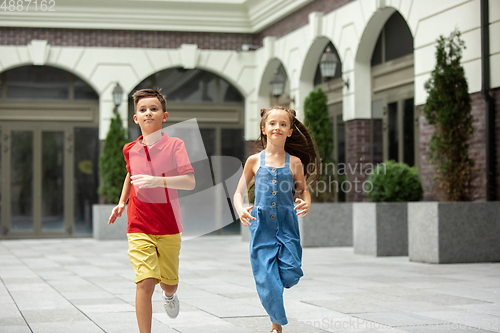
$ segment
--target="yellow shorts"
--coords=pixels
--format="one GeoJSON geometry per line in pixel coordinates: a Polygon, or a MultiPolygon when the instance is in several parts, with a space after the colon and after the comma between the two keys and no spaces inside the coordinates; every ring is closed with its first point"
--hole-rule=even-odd
{"type": "Polygon", "coordinates": [[[134,270],[136,274],[134,281],[136,283],[148,278],[155,278],[156,283],[162,282],[168,285],[176,285],[179,281],[178,273],[179,261],[179,254],[181,246],[181,234],[163,235],[153,235],[141,233],[127,233],[129,247],[128,254],[134,270]]]}

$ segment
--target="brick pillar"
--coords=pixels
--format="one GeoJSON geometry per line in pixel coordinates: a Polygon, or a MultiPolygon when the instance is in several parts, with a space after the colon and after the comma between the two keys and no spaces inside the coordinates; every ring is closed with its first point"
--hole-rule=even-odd
{"type": "Polygon", "coordinates": [[[347,193],[347,201],[354,202],[369,201],[363,190],[363,184],[366,180],[370,171],[373,166],[370,155],[371,127],[371,119],[355,119],[346,122],[346,144],[347,156],[345,170],[350,189],[347,193]]]}
{"type": "Polygon", "coordinates": [[[262,150],[262,147],[259,139],[259,141],[253,140],[249,140],[251,141],[246,141],[245,152],[245,157],[244,162],[250,156],[259,152],[262,150]]]}
{"type": "MultiPolygon", "coordinates": [[[[477,177],[474,183],[474,195],[473,200],[478,201],[486,201],[486,153],[485,149],[486,145],[485,128],[485,104],[480,92],[471,94],[471,113],[473,117],[473,124],[474,132],[469,141],[469,156],[475,160],[475,164],[477,177]]],[[[434,132],[434,128],[426,122],[423,112],[423,105],[420,105],[415,108],[419,115],[419,153],[420,157],[419,170],[424,189],[424,201],[442,200],[437,193],[432,180],[434,176],[434,170],[427,157],[427,146],[430,138],[434,132]]],[[[500,141],[500,125],[497,115],[496,130],[496,134],[497,142],[500,141]]],[[[498,102],[496,102],[496,113],[499,114],[498,102]]],[[[500,153],[497,146],[497,161],[500,153]]],[[[497,171],[497,184],[500,183],[497,171]]],[[[497,163],[497,170],[499,169],[497,163]]]]}
{"type": "Polygon", "coordinates": [[[495,167],[496,189],[496,196],[495,200],[500,200],[500,88],[495,88],[497,89],[492,90],[492,95],[494,100],[495,116],[494,123],[495,121],[495,167]]]}
{"type": "Polygon", "coordinates": [[[427,154],[427,146],[430,138],[434,130],[434,127],[428,124],[422,112],[423,110],[423,105],[415,106],[415,111],[419,116],[419,141],[418,145],[419,157],[419,163],[418,168],[424,190],[424,201],[432,201],[437,200],[434,194],[432,179],[434,175],[434,170],[428,159],[427,154]]]}

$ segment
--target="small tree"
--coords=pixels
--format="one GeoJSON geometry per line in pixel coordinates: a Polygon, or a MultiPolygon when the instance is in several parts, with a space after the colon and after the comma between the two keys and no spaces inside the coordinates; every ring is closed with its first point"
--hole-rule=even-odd
{"type": "Polygon", "coordinates": [[[463,67],[461,66],[462,51],[465,47],[464,43],[460,38],[460,32],[454,31],[449,38],[440,37],[437,41],[436,60],[436,67],[432,72],[431,77],[425,84],[425,88],[428,93],[428,97],[423,109],[423,113],[429,124],[434,126],[434,132],[430,139],[428,146],[428,158],[435,168],[436,174],[434,180],[439,190],[443,193],[446,200],[451,201],[457,201],[472,200],[472,187],[474,160],[469,157],[468,149],[469,145],[468,141],[473,131],[471,109],[471,101],[468,91],[468,86],[463,67]]]}
{"type": "Polygon", "coordinates": [[[328,112],[327,101],[327,97],[324,91],[319,86],[317,90],[313,90],[305,100],[304,107],[305,118],[304,123],[308,128],[317,146],[319,155],[321,159],[318,178],[316,186],[311,189],[312,200],[317,202],[332,201],[334,193],[328,190],[331,180],[336,176],[332,173],[334,168],[328,168],[327,165],[333,165],[332,153],[333,149],[333,134],[331,128],[331,122],[328,112]],[[319,186],[321,184],[326,186],[319,186]]]}
{"type": "Polygon", "coordinates": [[[103,145],[103,151],[100,157],[100,169],[102,180],[102,184],[99,188],[99,193],[102,197],[104,202],[109,203],[117,203],[120,197],[123,182],[127,173],[126,168],[126,164],[123,155],[123,147],[128,141],[121,119],[120,115],[117,111],[115,116],[111,121],[110,127],[103,145]]]}

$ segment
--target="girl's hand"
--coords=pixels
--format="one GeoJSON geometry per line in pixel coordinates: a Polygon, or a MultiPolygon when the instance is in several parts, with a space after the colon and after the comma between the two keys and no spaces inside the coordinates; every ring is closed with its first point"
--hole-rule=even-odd
{"type": "Polygon", "coordinates": [[[108,221],[108,225],[113,224],[119,216],[120,218],[125,208],[125,205],[119,204],[113,208],[112,212],[108,221]]]}
{"type": "Polygon", "coordinates": [[[296,198],[295,202],[299,204],[296,206],[295,206],[294,210],[298,210],[298,212],[296,214],[297,216],[302,215],[301,217],[304,218],[308,213],[310,209],[310,207],[307,203],[307,202],[299,198],[296,198]]]}
{"type": "Polygon", "coordinates": [[[137,186],[139,189],[144,188],[153,188],[161,186],[163,186],[162,177],[156,177],[149,175],[134,175],[130,177],[132,185],[137,186]]]}
{"type": "Polygon", "coordinates": [[[256,220],[256,218],[251,215],[250,212],[253,208],[255,206],[251,206],[248,208],[243,208],[242,210],[238,210],[237,212],[239,216],[240,220],[241,223],[245,226],[247,226],[252,225],[250,221],[248,220],[256,220]]]}

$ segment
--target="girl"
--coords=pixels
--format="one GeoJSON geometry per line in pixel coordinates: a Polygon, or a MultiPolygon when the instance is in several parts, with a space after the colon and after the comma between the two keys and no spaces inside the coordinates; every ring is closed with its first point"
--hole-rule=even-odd
{"type": "Polygon", "coordinates": [[[311,197],[306,185],[306,178],[315,172],[319,158],[314,144],[307,129],[295,116],[295,111],[276,106],[269,109],[261,109],[261,142],[264,150],[248,158],[234,197],[234,204],[242,224],[249,227],[251,235],[250,244],[250,259],[258,293],[262,304],[272,320],[272,333],[282,333],[282,328],[287,322],[283,301],[283,289],[293,287],[302,276],[301,263],[302,250],[300,243],[297,215],[305,217],[310,209],[311,197]],[[243,200],[249,183],[255,176],[255,205],[248,208],[243,208],[243,200]],[[298,204],[294,207],[294,193],[298,204]]]}

